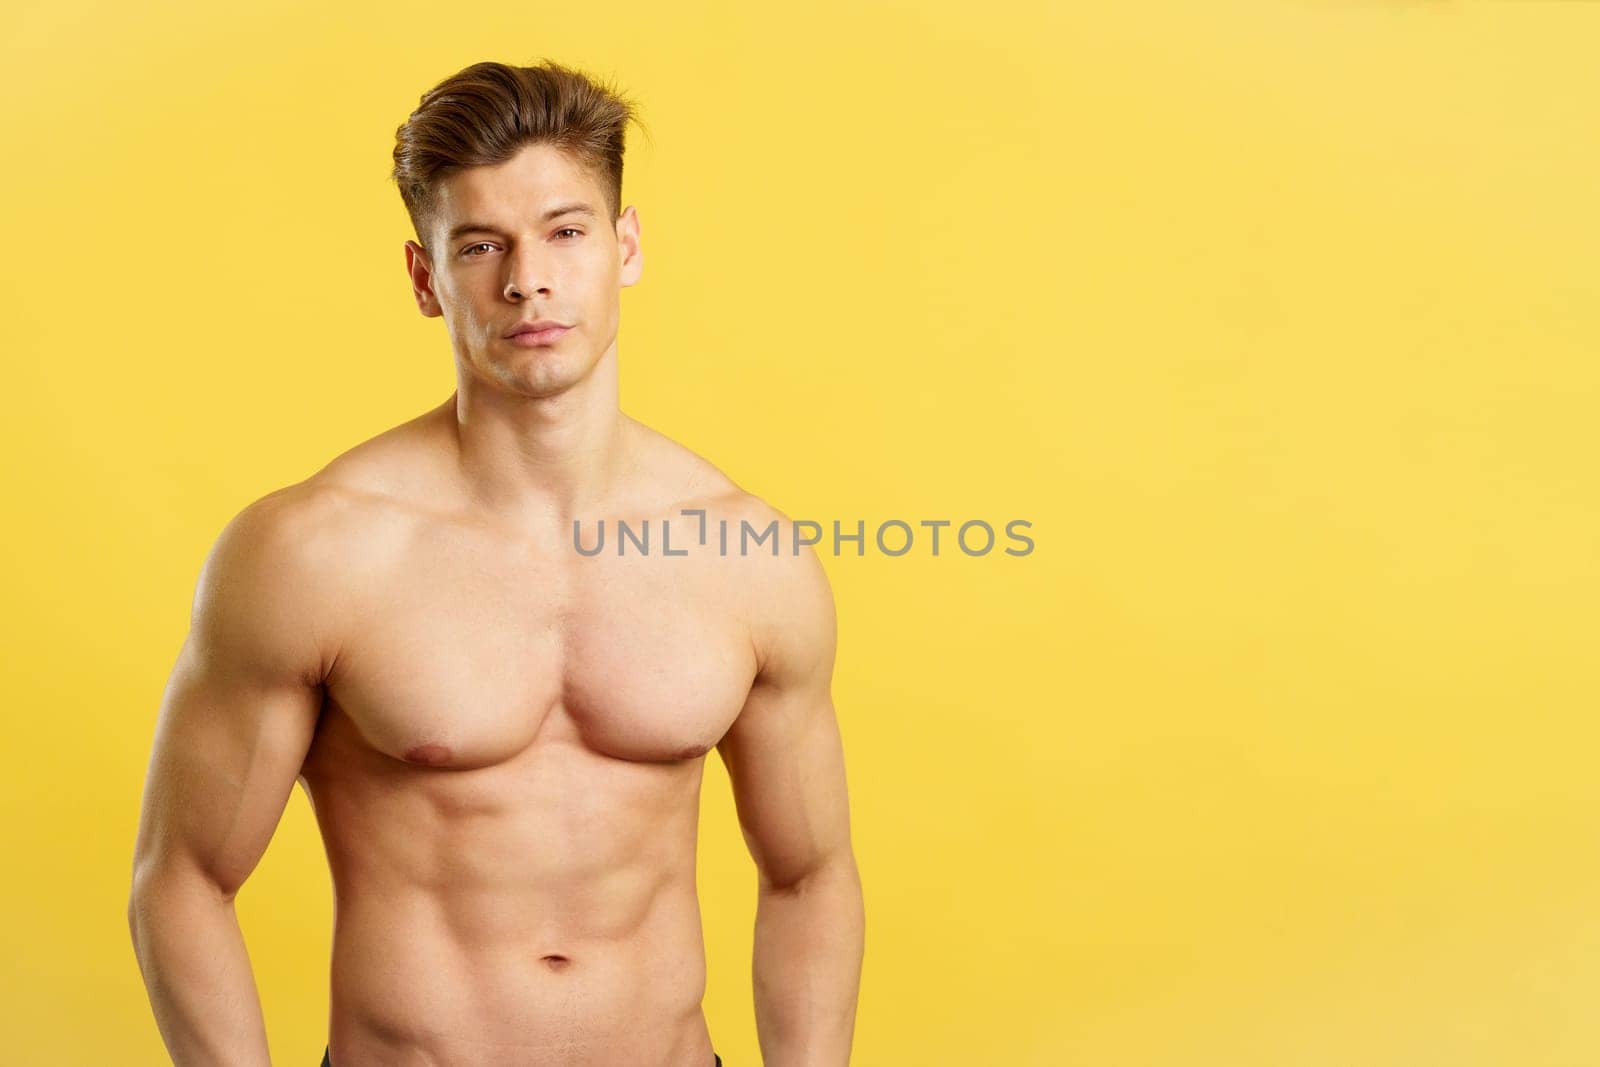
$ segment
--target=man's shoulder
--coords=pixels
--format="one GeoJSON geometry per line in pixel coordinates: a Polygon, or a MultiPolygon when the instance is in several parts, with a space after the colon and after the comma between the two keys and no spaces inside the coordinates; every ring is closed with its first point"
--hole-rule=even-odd
{"type": "Polygon", "coordinates": [[[836,613],[832,587],[818,553],[814,550],[817,534],[762,497],[742,490],[721,498],[721,513],[729,521],[726,552],[744,585],[746,608],[762,677],[770,681],[813,675],[831,665],[836,637],[836,613]]]}
{"type": "Polygon", "coordinates": [[[271,490],[242,507],[224,527],[213,555],[227,553],[241,564],[338,586],[338,578],[351,576],[360,565],[375,563],[403,544],[419,513],[411,502],[429,496],[421,484],[428,476],[422,450],[405,446],[401,426],[371,438],[339,454],[314,473],[300,481],[271,490]]]}
{"type": "Polygon", "coordinates": [[[319,475],[268,492],[247,504],[237,512],[224,528],[223,537],[253,551],[313,562],[337,551],[341,532],[360,520],[362,512],[371,506],[362,494],[345,485],[324,478],[319,475]]]}
{"type": "Polygon", "coordinates": [[[658,430],[632,419],[643,439],[644,460],[640,465],[641,474],[654,488],[657,508],[671,512],[682,510],[704,514],[709,524],[724,519],[736,528],[741,521],[763,529],[773,522],[790,523],[787,516],[767,500],[737,483],[731,476],[710,460],[658,430]]]}
{"type": "Polygon", "coordinates": [[[449,487],[450,457],[454,442],[447,439],[437,407],[366,438],[333,457],[301,485],[330,498],[342,497],[347,507],[371,509],[387,501],[391,504],[412,505],[438,497],[449,487]]]}
{"type": "Polygon", "coordinates": [[[833,608],[831,587],[815,549],[816,533],[793,518],[771,500],[744,487],[709,460],[662,433],[636,422],[646,436],[644,472],[659,489],[657,512],[666,514],[672,524],[674,543],[681,543],[677,533],[681,521],[691,535],[691,552],[704,552],[723,558],[734,568],[750,603],[752,617],[769,617],[778,624],[802,615],[812,620],[816,629],[831,626],[833,608]]]}
{"type": "Polygon", "coordinates": [[[271,491],[244,506],[224,524],[208,555],[202,571],[202,587],[221,595],[236,594],[302,607],[311,599],[335,593],[340,579],[358,556],[355,533],[362,527],[363,502],[347,489],[312,478],[271,491]]]}
{"type": "Polygon", "coordinates": [[[739,488],[726,473],[704,456],[660,430],[631,417],[624,417],[631,435],[632,469],[637,482],[630,492],[657,509],[668,508],[679,502],[720,498],[737,492],[739,488]]]}
{"type": "Polygon", "coordinates": [[[367,555],[380,546],[384,529],[401,525],[424,510],[426,502],[443,498],[444,472],[436,437],[435,412],[428,412],[376,434],[340,452],[309,477],[268,493],[249,504],[240,516],[312,558],[327,557],[338,560],[351,550],[367,555]]]}
{"type": "Polygon", "coordinates": [[[339,603],[345,553],[337,532],[346,504],[337,494],[309,481],[274,490],[244,506],[223,525],[201,565],[191,609],[189,642],[201,657],[234,670],[270,669],[279,674],[300,674],[308,683],[320,679],[329,661],[331,619],[339,603]]]}

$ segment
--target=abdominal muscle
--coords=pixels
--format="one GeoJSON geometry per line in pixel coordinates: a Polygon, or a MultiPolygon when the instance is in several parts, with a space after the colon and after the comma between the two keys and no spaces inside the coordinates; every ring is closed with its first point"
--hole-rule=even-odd
{"type": "Polygon", "coordinates": [[[329,1045],[336,1067],[376,1065],[617,1065],[702,1067],[714,1058],[701,1007],[706,971],[694,869],[701,761],[659,765],[611,760],[567,776],[552,771],[549,751],[537,760],[548,773],[535,775],[525,759],[469,771],[402,767],[371,751],[341,762],[338,776],[305,775],[334,876],[335,906],[329,1045]]]}

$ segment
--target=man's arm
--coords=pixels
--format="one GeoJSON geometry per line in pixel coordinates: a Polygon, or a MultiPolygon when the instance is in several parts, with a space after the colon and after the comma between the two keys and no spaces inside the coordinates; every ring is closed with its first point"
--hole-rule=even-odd
{"type": "Polygon", "coordinates": [[[754,632],[759,669],[743,710],[717,747],[729,772],[742,831],[760,875],[754,939],[753,977],[758,1038],[766,1067],[843,1067],[849,1060],[864,949],[864,910],[860,880],[851,845],[844,759],[830,688],[836,640],[834,605],[824,570],[809,546],[796,557],[787,550],[794,542],[786,519],[781,530],[779,558],[762,558],[757,581],[754,632]]]}
{"type": "Polygon", "coordinates": [[[188,634],[162,698],[135,846],[128,914],[134,948],[163,1040],[177,1067],[253,1067],[270,1063],[259,997],[234,907],[235,895],[264,852],[287,803],[312,738],[320,707],[325,648],[309,607],[316,585],[301,546],[309,517],[291,489],[252,503],[222,531],[200,575],[188,634]]]}

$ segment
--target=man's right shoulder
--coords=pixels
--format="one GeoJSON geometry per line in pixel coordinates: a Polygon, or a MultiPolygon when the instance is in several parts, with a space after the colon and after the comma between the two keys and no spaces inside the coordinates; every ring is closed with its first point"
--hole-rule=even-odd
{"type": "Polygon", "coordinates": [[[351,538],[375,520],[372,501],[365,495],[339,484],[314,477],[267,493],[244,507],[223,527],[216,547],[254,556],[268,557],[279,565],[338,566],[352,550],[351,538]]]}
{"type": "Polygon", "coordinates": [[[309,477],[265,494],[241,509],[225,527],[218,543],[295,574],[314,573],[336,585],[354,580],[362,572],[376,573],[398,558],[428,513],[428,502],[438,499],[442,464],[429,441],[432,412],[389,429],[342,452],[309,477]]]}
{"type": "Polygon", "coordinates": [[[325,486],[300,483],[270,492],[239,510],[222,528],[203,561],[195,588],[183,657],[235,678],[258,674],[265,678],[299,677],[310,686],[324,678],[338,651],[338,620],[344,537],[339,532],[349,505],[325,486]]]}
{"type": "Polygon", "coordinates": [[[244,506],[223,526],[207,558],[204,570],[221,572],[217,577],[268,593],[274,584],[280,594],[308,597],[315,593],[340,593],[363,569],[380,563],[386,544],[397,540],[393,507],[385,507],[381,498],[317,476],[274,490],[244,506]]]}
{"type": "Polygon", "coordinates": [[[191,629],[200,645],[221,651],[226,660],[256,657],[283,658],[282,666],[297,665],[312,681],[324,676],[336,657],[349,614],[368,585],[363,579],[382,555],[384,523],[378,505],[366,495],[316,477],[272,491],[243,507],[223,527],[202,564],[192,607],[191,629]]]}

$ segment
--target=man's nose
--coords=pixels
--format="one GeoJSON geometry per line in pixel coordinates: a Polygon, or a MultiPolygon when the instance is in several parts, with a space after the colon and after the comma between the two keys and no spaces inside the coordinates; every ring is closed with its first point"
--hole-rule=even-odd
{"type": "Polygon", "coordinates": [[[534,294],[549,295],[551,282],[547,267],[541,264],[537,256],[530,251],[507,257],[508,269],[504,293],[506,298],[512,300],[526,299],[534,294]]]}

